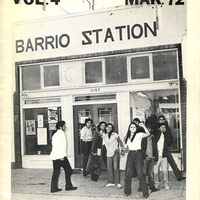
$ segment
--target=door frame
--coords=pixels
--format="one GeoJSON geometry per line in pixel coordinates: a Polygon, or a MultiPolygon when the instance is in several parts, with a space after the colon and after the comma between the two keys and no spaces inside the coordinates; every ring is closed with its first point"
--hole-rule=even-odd
{"type": "Polygon", "coordinates": [[[107,103],[99,104],[101,103],[97,103],[95,104],[85,104],[73,105],[73,118],[74,124],[73,128],[74,134],[74,152],[75,168],[81,168],[82,164],[80,164],[82,160],[81,149],[81,143],[79,143],[79,129],[78,127],[79,121],[77,113],[79,109],[83,108],[90,109],[91,111],[91,117],[94,121],[93,125],[95,125],[95,120],[97,119],[93,119],[95,114],[98,116],[98,109],[102,107],[107,107],[112,106],[113,108],[114,114],[113,112],[115,130],[113,131],[118,132],[118,118],[117,103],[107,103]]]}

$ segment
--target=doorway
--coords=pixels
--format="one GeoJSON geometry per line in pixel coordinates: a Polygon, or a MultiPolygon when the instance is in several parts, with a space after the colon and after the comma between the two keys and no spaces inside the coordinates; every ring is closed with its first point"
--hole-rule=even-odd
{"type": "Polygon", "coordinates": [[[73,106],[74,126],[74,131],[75,159],[75,167],[78,168],[82,168],[82,151],[80,137],[80,130],[83,128],[84,124],[86,118],[91,118],[93,121],[93,126],[94,130],[96,128],[100,121],[104,121],[107,123],[111,123],[113,124],[115,128],[115,132],[118,132],[118,128],[117,109],[117,105],[116,103],[113,103],[109,104],[103,104],[83,105],[77,105],[73,106]]]}

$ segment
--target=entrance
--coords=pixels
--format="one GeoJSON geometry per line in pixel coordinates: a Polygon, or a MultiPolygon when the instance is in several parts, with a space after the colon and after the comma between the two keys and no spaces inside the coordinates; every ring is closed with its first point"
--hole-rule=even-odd
{"type": "Polygon", "coordinates": [[[74,117],[74,134],[75,154],[75,167],[78,168],[82,168],[82,151],[80,137],[80,130],[83,128],[84,124],[86,118],[91,118],[93,121],[93,128],[95,129],[99,123],[100,121],[104,121],[107,123],[111,123],[113,124],[115,128],[115,132],[118,132],[117,110],[117,104],[115,103],[111,103],[113,104],[104,104],[84,105],[77,105],[73,107],[74,117]]]}

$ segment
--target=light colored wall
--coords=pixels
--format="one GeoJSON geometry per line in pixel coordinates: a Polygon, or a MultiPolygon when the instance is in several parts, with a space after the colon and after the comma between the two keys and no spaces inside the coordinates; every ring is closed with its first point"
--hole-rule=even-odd
{"type": "MultiPolygon", "coordinates": [[[[117,99],[118,105],[117,103],[118,119],[118,133],[122,141],[124,140],[125,134],[126,136],[128,126],[130,122],[130,105],[129,96],[129,92],[118,92],[117,95],[117,99]]],[[[124,170],[125,169],[126,159],[127,155],[126,154],[123,158],[121,155],[120,168],[120,169],[124,170]]]]}

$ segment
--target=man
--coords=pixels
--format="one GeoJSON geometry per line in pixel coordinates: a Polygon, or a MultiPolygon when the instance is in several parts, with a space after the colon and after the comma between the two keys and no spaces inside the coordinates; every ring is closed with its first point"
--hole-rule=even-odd
{"type": "Polygon", "coordinates": [[[93,136],[92,128],[93,122],[93,120],[89,118],[88,117],[85,121],[85,126],[81,129],[80,133],[80,137],[82,146],[83,156],[83,175],[84,177],[88,175],[88,172],[86,170],[87,162],[88,164],[89,155],[91,151],[93,136]]]}
{"type": "MultiPolygon", "coordinates": [[[[146,124],[147,127],[150,133],[150,136],[146,137],[142,139],[142,150],[143,150],[145,155],[144,164],[144,172],[145,176],[149,179],[148,180],[147,182],[149,187],[151,191],[151,192],[155,192],[159,190],[159,189],[155,187],[154,183],[153,174],[153,169],[155,164],[157,163],[158,159],[158,153],[157,144],[155,138],[152,133],[152,130],[149,124],[146,124]]],[[[140,191],[140,188],[137,190],[140,191]]]]}
{"type": "Polygon", "coordinates": [[[158,148],[158,159],[157,163],[154,167],[154,175],[155,187],[158,188],[160,187],[160,181],[159,170],[160,166],[162,167],[162,171],[164,176],[164,186],[166,190],[170,189],[169,186],[168,170],[168,166],[167,157],[169,149],[168,148],[173,142],[173,138],[171,134],[170,133],[166,131],[166,124],[164,123],[159,123],[158,126],[159,132],[156,139],[158,148]]]}
{"type": "MultiPolygon", "coordinates": [[[[168,151],[167,158],[167,160],[171,167],[178,181],[181,181],[186,179],[186,177],[183,177],[182,173],[179,169],[170,151],[168,151]]],[[[170,135],[171,133],[171,131],[164,116],[162,115],[161,114],[158,118],[158,124],[165,123],[166,125],[166,133],[167,131],[170,135]]]]}
{"type": "Polygon", "coordinates": [[[65,190],[76,190],[77,188],[72,185],[71,181],[72,169],[67,157],[67,152],[68,144],[66,134],[66,125],[65,121],[58,121],[56,125],[57,132],[53,135],[52,140],[52,149],[51,153],[49,157],[52,161],[53,159],[53,173],[51,183],[51,193],[58,192],[62,190],[63,189],[58,188],[58,180],[60,172],[60,168],[62,167],[64,169],[65,173],[65,179],[66,183],[65,186],[65,190]]]}

